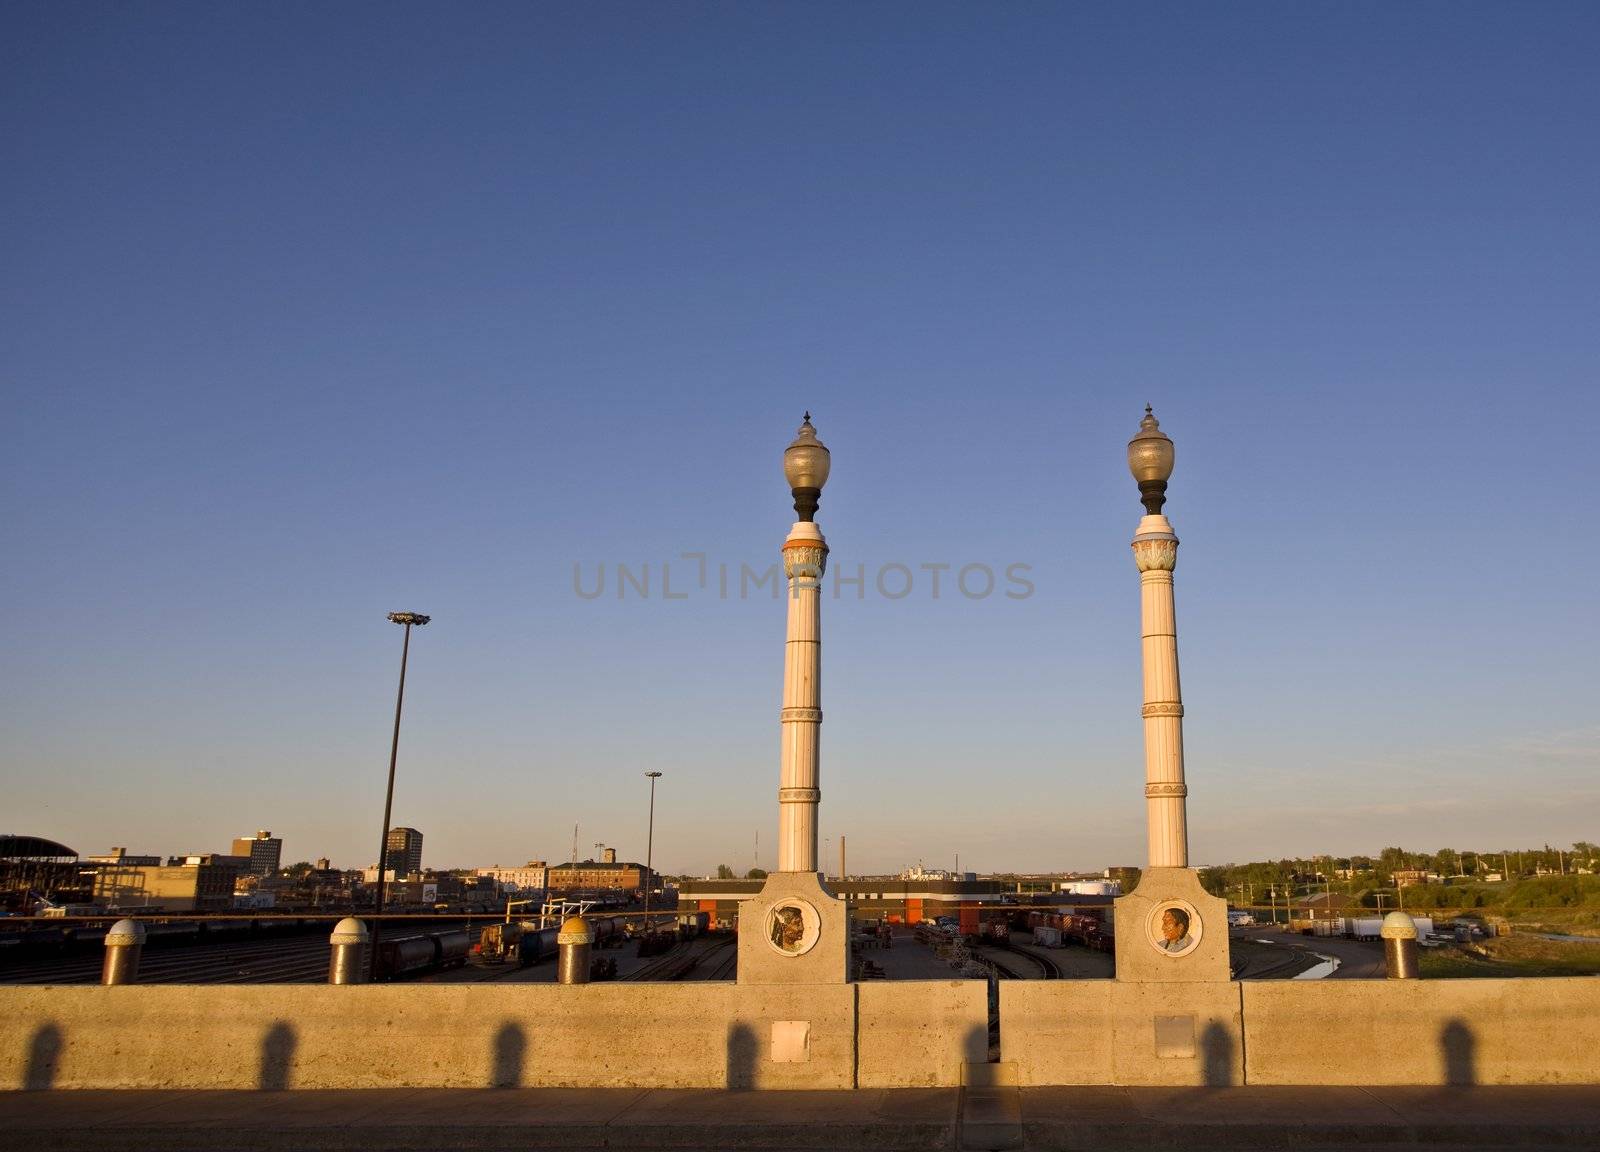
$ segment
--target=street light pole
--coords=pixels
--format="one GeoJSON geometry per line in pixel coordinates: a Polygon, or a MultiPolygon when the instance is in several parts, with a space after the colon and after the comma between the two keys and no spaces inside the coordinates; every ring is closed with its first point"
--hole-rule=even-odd
{"type": "Polygon", "coordinates": [[[650,930],[649,918],[651,889],[653,884],[653,818],[655,783],[663,774],[659,771],[649,771],[644,774],[650,779],[650,792],[649,819],[647,831],[647,852],[646,873],[644,879],[644,934],[648,937],[650,930]]]}
{"type": "Polygon", "coordinates": [[[431,618],[423,614],[404,612],[388,613],[388,619],[392,622],[404,625],[405,631],[385,803],[378,858],[377,881],[373,926],[369,936],[370,959],[369,978],[375,982],[378,976],[379,949],[378,944],[384,903],[387,844],[391,815],[398,747],[411,626],[427,625],[431,618]]]}

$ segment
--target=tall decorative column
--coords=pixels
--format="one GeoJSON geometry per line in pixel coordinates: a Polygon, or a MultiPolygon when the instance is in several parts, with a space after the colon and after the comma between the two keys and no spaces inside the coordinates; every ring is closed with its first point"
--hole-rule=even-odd
{"type": "MultiPolygon", "coordinates": [[[[822,716],[820,701],[821,645],[820,614],[820,589],[828,552],[826,541],[809,516],[794,524],[781,551],[789,590],[781,722],[778,859],[779,872],[818,872],[819,745],[822,716]]],[[[802,426],[801,440],[808,438],[820,448],[809,420],[802,426]]]]}
{"type": "MultiPolygon", "coordinates": [[[[1145,509],[1131,546],[1140,576],[1143,683],[1144,790],[1149,860],[1136,889],[1115,902],[1117,979],[1121,981],[1198,982],[1229,980],[1229,951],[1225,901],[1204,891],[1197,872],[1188,867],[1187,796],[1182,728],[1183,710],[1178,667],[1173,576],[1179,542],[1162,510],[1174,462],[1174,447],[1148,405],[1137,435],[1128,443],[1127,458],[1145,509]]],[[[1170,1046],[1173,1057],[1194,1056],[1187,1038],[1200,1019],[1198,1014],[1185,1024],[1165,1024],[1173,1032],[1155,1043],[1170,1046]]],[[[1225,997],[1213,1003],[1202,998],[1194,1002],[1201,1013],[1215,1012],[1211,1023],[1232,1034],[1239,1024],[1225,997]]],[[[1197,1063],[1174,1063],[1169,1067],[1174,1083],[1199,1082],[1203,1071],[1197,1063]]],[[[1242,1073],[1230,1056],[1229,1078],[1242,1073]]]]}
{"type": "Polygon", "coordinates": [[[782,547],[787,588],[787,621],[780,725],[778,869],[768,876],[758,897],[740,902],[738,978],[739,983],[843,983],[847,977],[848,935],[843,902],[825,887],[819,874],[818,817],[820,800],[821,656],[820,599],[829,548],[814,519],[830,467],[830,452],[818,439],[808,412],[797,436],[784,452],[784,468],[798,516],[782,547]]]}
{"type": "Polygon", "coordinates": [[[1150,867],[1188,867],[1188,852],[1182,726],[1183,712],[1177,654],[1173,574],[1179,542],[1162,510],[1174,459],[1173,447],[1148,406],[1138,434],[1128,448],[1130,468],[1139,482],[1146,513],[1131,544],[1141,583],[1144,740],[1145,744],[1148,857],[1150,867]]]}

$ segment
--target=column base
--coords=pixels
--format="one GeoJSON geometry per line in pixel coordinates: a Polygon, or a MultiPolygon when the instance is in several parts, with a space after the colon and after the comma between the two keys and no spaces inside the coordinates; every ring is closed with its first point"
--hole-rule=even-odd
{"type": "Polygon", "coordinates": [[[844,984],[849,980],[849,955],[848,916],[844,900],[826,888],[816,873],[770,873],[759,895],[740,901],[737,984],[844,984]]]}
{"type": "Polygon", "coordinates": [[[1196,869],[1160,867],[1145,869],[1134,892],[1115,900],[1116,979],[1120,982],[1177,982],[1228,981],[1231,975],[1226,900],[1211,895],[1202,888],[1196,869]],[[1164,923],[1164,914],[1171,910],[1172,918],[1164,923]]]}

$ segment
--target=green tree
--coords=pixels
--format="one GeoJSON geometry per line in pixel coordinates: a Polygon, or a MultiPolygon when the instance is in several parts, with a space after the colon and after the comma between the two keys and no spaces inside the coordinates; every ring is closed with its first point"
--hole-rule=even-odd
{"type": "Polygon", "coordinates": [[[735,874],[732,868],[725,864],[719,864],[717,868],[717,878],[726,880],[735,878],[735,874]]]}
{"type": "Polygon", "coordinates": [[[754,867],[747,871],[745,879],[763,879],[767,878],[768,873],[762,869],[754,867]]]}

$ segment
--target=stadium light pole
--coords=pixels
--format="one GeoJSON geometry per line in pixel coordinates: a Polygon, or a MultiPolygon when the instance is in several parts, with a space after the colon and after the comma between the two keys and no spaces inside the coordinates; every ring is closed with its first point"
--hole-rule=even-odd
{"type": "Polygon", "coordinates": [[[411,627],[429,624],[431,617],[422,614],[406,612],[390,612],[387,618],[392,622],[403,625],[405,629],[385,803],[378,858],[377,881],[373,926],[369,936],[370,959],[369,979],[375,983],[378,977],[379,935],[384,904],[387,843],[391,815],[404,689],[411,627]]]}
{"type": "Polygon", "coordinates": [[[653,883],[653,822],[654,796],[656,780],[664,774],[659,771],[649,771],[645,773],[650,782],[649,818],[647,828],[647,855],[646,872],[644,878],[644,930],[647,937],[650,931],[649,919],[651,890],[653,883]]]}

